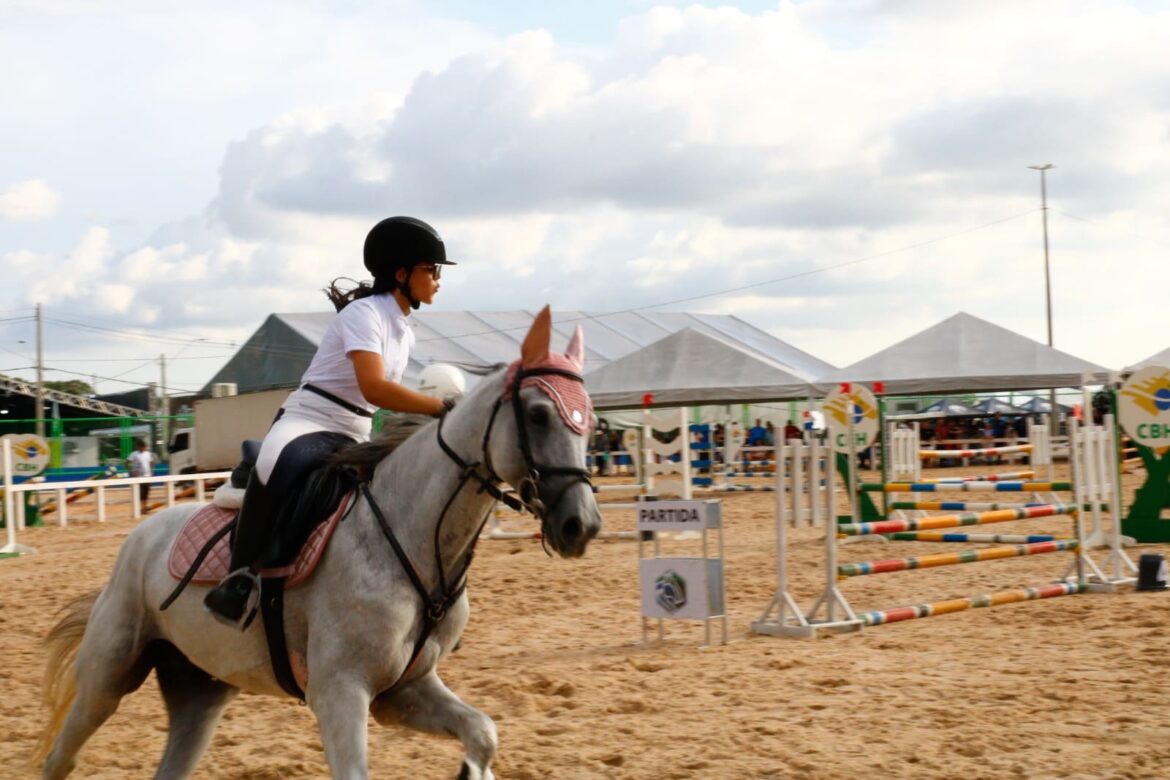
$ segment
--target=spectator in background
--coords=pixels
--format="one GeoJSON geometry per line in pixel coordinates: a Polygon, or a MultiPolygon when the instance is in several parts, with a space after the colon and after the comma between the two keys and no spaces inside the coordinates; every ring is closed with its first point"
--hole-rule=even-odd
{"type": "Polygon", "coordinates": [[[776,446],[775,425],[770,421],[766,424],[765,433],[765,443],[769,446],[776,446]]]}
{"type": "Polygon", "coordinates": [[[785,443],[794,442],[799,442],[803,440],[802,432],[799,427],[795,425],[793,420],[789,419],[784,429],[784,439],[785,443]]]}
{"type": "MultiPolygon", "coordinates": [[[[950,428],[945,418],[940,418],[934,426],[933,433],[933,438],[936,449],[948,449],[950,446],[944,443],[951,438],[951,433],[950,428]]],[[[936,464],[932,458],[929,462],[931,467],[938,465],[946,466],[948,463],[945,459],[936,464]]]]}
{"type": "MultiPolygon", "coordinates": [[[[156,460],[144,440],[139,440],[136,445],[136,449],[127,459],[128,468],[131,477],[148,477],[153,475],[153,464],[156,460]]],[[[145,482],[138,485],[140,502],[145,506],[150,490],[150,484],[145,482]]]]}
{"type": "MultiPolygon", "coordinates": [[[[755,425],[749,429],[747,437],[746,446],[751,447],[758,447],[766,445],[767,432],[762,423],[761,419],[757,418],[755,425]]],[[[764,454],[758,451],[747,452],[747,459],[752,460],[757,460],[764,459],[764,454]]]]}
{"type": "Polygon", "coordinates": [[[1026,416],[1017,416],[1013,421],[1011,426],[1017,437],[1027,437],[1028,433],[1028,425],[1026,416]]]}

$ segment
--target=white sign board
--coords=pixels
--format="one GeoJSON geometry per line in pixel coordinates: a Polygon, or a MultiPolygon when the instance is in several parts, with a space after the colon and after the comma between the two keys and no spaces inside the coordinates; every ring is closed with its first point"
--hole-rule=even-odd
{"type": "Polygon", "coordinates": [[[1135,442],[1144,446],[1159,449],[1170,447],[1170,368],[1150,366],[1133,373],[1122,386],[1118,393],[1118,419],[1123,428],[1135,442]]]}
{"type": "Polygon", "coordinates": [[[640,588],[643,617],[669,619],[706,619],[724,614],[723,593],[723,571],[722,560],[715,558],[652,558],[639,560],[640,588]]]}
{"type": "Polygon", "coordinates": [[[866,386],[851,383],[849,392],[844,392],[839,386],[827,396],[822,407],[829,430],[832,447],[835,452],[862,451],[874,444],[877,438],[879,425],[877,400],[874,395],[866,386]],[[849,414],[853,414],[852,427],[853,442],[852,447],[849,439],[849,414]]]}
{"type": "Polygon", "coordinates": [[[637,509],[637,531],[700,531],[704,529],[715,529],[721,527],[721,505],[718,500],[692,501],[678,500],[674,501],[654,501],[640,502],[637,509]]]}
{"type": "Polygon", "coordinates": [[[33,477],[42,473],[49,463],[50,453],[48,442],[44,438],[31,434],[9,434],[3,437],[9,441],[12,453],[12,468],[14,477],[33,477]]]}

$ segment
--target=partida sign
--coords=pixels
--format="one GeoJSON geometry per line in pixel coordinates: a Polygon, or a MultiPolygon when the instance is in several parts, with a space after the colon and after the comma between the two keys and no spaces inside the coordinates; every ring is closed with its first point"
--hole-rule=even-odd
{"type": "Polygon", "coordinates": [[[863,451],[876,442],[879,426],[877,402],[875,396],[867,387],[857,384],[847,384],[838,387],[825,398],[823,410],[830,433],[832,447],[836,452],[863,451]],[[852,415],[852,430],[850,430],[850,415],[852,415]],[[853,439],[851,444],[850,433],[853,439]]]}
{"type": "Polygon", "coordinates": [[[3,437],[10,444],[12,455],[12,472],[15,477],[33,477],[39,475],[47,467],[50,457],[50,450],[48,444],[44,438],[31,434],[9,434],[3,437]]]}
{"type": "Polygon", "coordinates": [[[1118,392],[1118,415],[1120,424],[1136,443],[1159,450],[1170,448],[1170,369],[1152,365],[1135,372],[1127,379],[1118,392]]]}

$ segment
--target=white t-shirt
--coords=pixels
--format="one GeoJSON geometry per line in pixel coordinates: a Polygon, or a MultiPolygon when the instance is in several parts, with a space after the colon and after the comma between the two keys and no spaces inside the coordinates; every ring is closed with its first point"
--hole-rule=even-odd
{"type": "Polygon", "coordinates": [[[153,454],[148,450],[143,451],[135,451],[131,453],[128,459],[130,464],[130,475],[135,477],[142,476],[151,476],[152,472],[153,454]]]}
{"type": "Polygon", "coordinates": [[[354,367],[347,354],[354,351],[373,352],[383,357],[386,378],[400,383],[416,338],[414,333],[395,298],[387,293],[355,300],[339,312],[328,328],[309,367],[303,376],[302,383],[310,383],[372,413],[376,408],[364,399],[358,384],[354,367]]]}

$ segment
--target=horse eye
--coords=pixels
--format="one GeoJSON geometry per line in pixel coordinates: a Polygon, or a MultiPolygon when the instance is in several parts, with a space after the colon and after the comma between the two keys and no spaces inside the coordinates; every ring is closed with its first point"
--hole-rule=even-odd
{"type": "Polygon", "coordinates": [[[544,405],[538,405],[530,408],[528,414],[529,419],[532,424],[538,426],[547,426],[550,421],[549,409],[544,405]]]}

